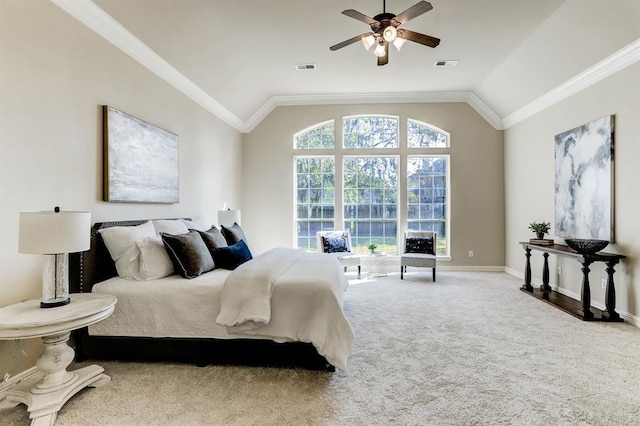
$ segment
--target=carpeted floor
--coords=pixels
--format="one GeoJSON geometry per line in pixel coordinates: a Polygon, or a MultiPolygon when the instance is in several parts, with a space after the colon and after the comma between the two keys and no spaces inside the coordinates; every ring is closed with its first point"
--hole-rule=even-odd
{"type": "MultiPolygon", "coordinates": [[[[345,297],[345,309],[357,336],[347,372],[330,373],[288,369],[212,366],[200,368],[193,365],[101,362],[113,381],[100,388],[84,390],[69,401],[58,414],[57,425],[197,425],[547,425],[640,425],[640,329],[627,324],[585,323],[518,291],[521,281],[503,273],[439,272],[437,284],[431,283],[431,270],[409,273],[402,282],[396,274],[370,281],[353,281],[345,297]]],[[[29,424],[29,418],[23,405],[0,412],[0,424],[29,424]]]]}

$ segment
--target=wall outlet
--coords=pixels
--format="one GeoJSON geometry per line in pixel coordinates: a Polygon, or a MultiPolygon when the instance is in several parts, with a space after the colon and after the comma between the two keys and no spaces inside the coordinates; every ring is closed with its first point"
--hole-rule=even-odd
{"type": "Polygon", "coordinates": [[[607,279],[606,278],[602,278],[601,283],[602,289],[606,289],[607,281],[607,279]]]}
{"type": "Polygon", "coordinates": [[[468,255],[470,258],[474,257],[474,253],[473,250],[469,250],[468,255]]]}
{"type": "Polygon", "coordinates": [[[562,275],[562,268],[560,267],[557,268],[558,274],[558,275],[562,275]]]}

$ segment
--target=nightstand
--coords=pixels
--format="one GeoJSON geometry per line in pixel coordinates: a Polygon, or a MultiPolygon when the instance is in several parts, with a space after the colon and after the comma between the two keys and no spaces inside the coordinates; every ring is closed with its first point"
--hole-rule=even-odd
{"type": "Polygon", "coordinates": [[[96,364],[71,371],[66,370],[75,357],[75,351],[67,344],[71,331],[99,322],[112,314],[117,300],[115,296],[88,294],[70,294],[71,304],[47,309],[40,308],[40,300],[31,300],[0,308],[0,340],[14,340],[41,337],[45,346],[44,351],[36,363],[36,367],[28,371],[24,377],[0,393],[0,408],[14,407],[20,403],[27,405],[33,425],[50,425],[54,423],[58,411],[71,397],[85,387],[96,387],[109,382],[111,377],[103,373],[104,369],[96,364]]]}

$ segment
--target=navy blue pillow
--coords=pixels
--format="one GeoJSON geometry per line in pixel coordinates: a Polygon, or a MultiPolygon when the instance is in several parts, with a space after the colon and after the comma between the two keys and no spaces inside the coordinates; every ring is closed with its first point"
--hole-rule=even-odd
{"type": "Polygon", "coordinates": [[[248,247],[243,240],[238,241],[238,242],[227,247],[219,247],[212,252],[215,265],[218,268],[233,270],[242,264],[253,258],[248,247]]]}
{"type": "Polygon", "coordinates": [[[323,250],[324,254],[325,253],[348,252],[347,240],[346,237],[322,236],[323,250]]]}
{"type": "Polygon", "coordinates": [[[418,253],[435,254],[433,244],[433,238],[406,238],[406,253],[418,253]]]}

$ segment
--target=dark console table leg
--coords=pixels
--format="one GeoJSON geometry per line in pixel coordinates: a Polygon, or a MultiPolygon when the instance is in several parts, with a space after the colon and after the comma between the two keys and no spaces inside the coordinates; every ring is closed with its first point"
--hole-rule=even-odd
{"type": "Polygon", "coordinates": [[[522,289],[531,292],[533,291],[533,288],[531,284],[531,266],[530,264],[531,250],[529,247],[525,247],[526,266],[525,267],[525,283],[522,287],[522,289]]]}
{"type": "Polygon", "coordinates": [[[543,253],[544,258],[543,271],[543,277],[542,275],[543,285],[539,289],[545,292],[549,292],[551,291],[551,287],[549,285],[549,267],[548,260],[549,254],[546,252],[543,253]]]}
{"type": "Polygon", "coordinates": [[[622,321],[620,315],[615,311],[616,301],[615,288],[614,284],[613,275],[615,271],[614,266],[618,263],[616,259],[611,261],[607,262],[607,267],[606,269],[608,276],[605,293],[605,300],[606,310],[602,314],[603,319],[611,321],[622,321]]]}
{"type": "Polygon", "coordinates": [[[590,308],[591,303],[591,299],[589,278],[589,274],[590,270],[589,265],[593,262],[585,258],[582,263],[583,280],[582,285],[581,298],[582,306],[578,313],[584,320],[588,320],[593,319],[594,315],[590,308]]]}

